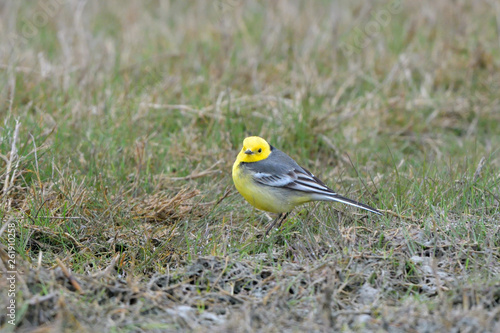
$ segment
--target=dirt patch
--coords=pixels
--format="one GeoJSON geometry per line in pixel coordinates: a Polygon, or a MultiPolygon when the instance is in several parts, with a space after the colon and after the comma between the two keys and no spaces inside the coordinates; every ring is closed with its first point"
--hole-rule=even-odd
{"type": "MultiPolygon", "coordinates": [[[[53,269],[29,269],[27,264],[21,269],[19,302],[26,307],[20,322],[19,331],[27,331],[36,328],[52,331],[107,331],[113,327],[119,327],[125,330],[159,332],[181,330],[204,331],[208,329],[230,332],[266,331],[321,331],[349,329],[378,330],[393,332],[420,331],[458,331],[462,332],[495,331],[500,327],[500,282],[491,285],[467,284],[460,279],[447,279],[441,268],[433,272],[433,259],[409,258],[391,259],[359,254],[347,256],[329,255],[319,261],[302,263],[284,263],[278,269],[269,256],[260,255],[245,259],[233,257],[202,257],[163,274],[140,278],[118,274],[113,267],[91,275],[78,275],[67,272],[63,264],[53,269]],[[410,273],[409,263],[414,263],[416,268],[410,273]]],[[[5,325],[6,317],[1,317],[0,324],[5,325]]]]}

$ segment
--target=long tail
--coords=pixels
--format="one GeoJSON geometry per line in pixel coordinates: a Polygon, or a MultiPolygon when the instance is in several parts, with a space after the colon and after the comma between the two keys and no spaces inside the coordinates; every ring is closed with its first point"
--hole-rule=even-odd
{"type": "Polygon", "coordinates": [[[367,205],[364,204],[356,201],[336,194],[332,194],[327,196],[323,195],[321,200],[324,200],[335,201],[339,202],[353,206],[366,210],[379,215],[384,215],[376,209],[367,205]]]}

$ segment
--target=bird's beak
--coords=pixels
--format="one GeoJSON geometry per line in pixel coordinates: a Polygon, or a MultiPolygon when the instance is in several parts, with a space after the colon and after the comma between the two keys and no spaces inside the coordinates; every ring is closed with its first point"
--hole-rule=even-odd
{"type": "Polygon", "coordinates": [[[252,155],[253,153],[253,151],[249,149],[247,149],[244,153],[248,155],[252,155]]]}

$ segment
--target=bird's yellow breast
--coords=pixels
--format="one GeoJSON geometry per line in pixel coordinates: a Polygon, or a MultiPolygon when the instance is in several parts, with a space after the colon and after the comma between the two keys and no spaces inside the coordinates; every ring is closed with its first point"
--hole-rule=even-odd
{"type": "Polygon", "coordinates": [[[254,181],[250,172],[246,172],[238,160],[233,164],[232,174],[233,180],[236,188],[239,192],[250,204],[258,209],[270,212],[277,213],[289,212],[296,206],[310,201],[309,197],[300,197],[284,189],[271,187],[260,184],[254,181]]]}

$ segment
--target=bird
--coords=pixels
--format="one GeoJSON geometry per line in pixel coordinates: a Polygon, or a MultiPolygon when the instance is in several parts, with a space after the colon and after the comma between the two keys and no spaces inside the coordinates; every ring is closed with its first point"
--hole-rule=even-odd
{"type": "Polygon", "coordinates": [[[242,149],[238,154],[232,169],[232,176],[234,184],[239,193],[253,206],[260,210],[279,214],[267,229],[265,235],[279,222],[278,228],[295,207],[313,201],[334,201],[354,206],[379,215],[383,215],[379,210],[351,199],[341,196],[331,189],[322,181],[305,168],[301,167],[298,163],[285,153],[269,144],[265,139],[257,136],[250,136],[244,139],[242,149]]]}

